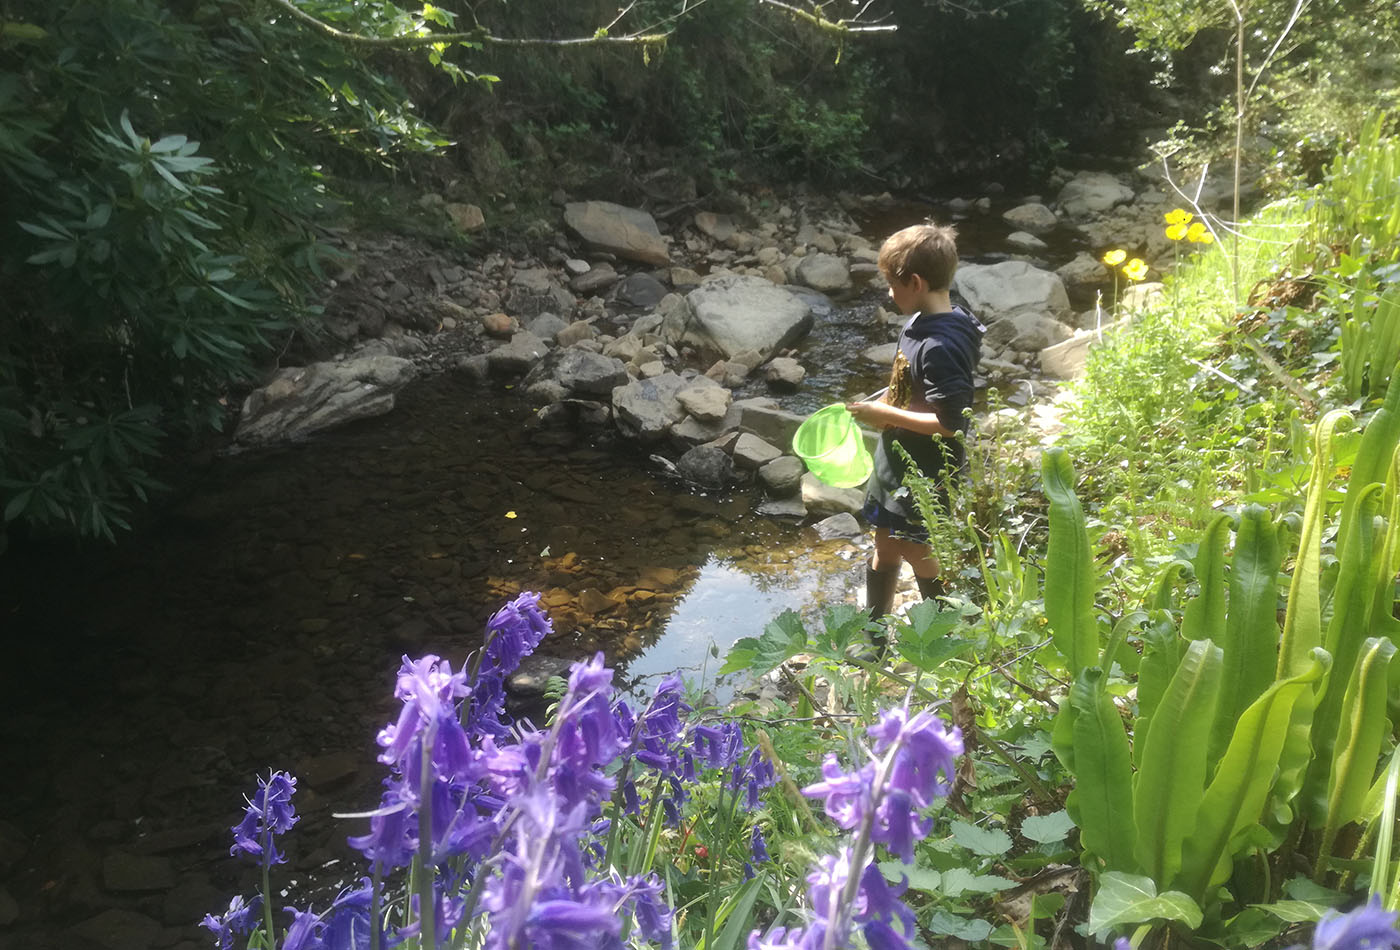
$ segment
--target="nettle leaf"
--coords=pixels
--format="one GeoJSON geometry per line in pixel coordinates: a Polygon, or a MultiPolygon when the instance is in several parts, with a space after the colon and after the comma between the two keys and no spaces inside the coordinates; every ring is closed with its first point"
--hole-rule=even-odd
{"type": "Polygon", "coordinates": [[[951,936],[969,942],[979,942],[985,940],[992,932],[992,925],[985,920],[978,918],[964,918],[939,909],[933,913],[925,925],[928,930],[937,934],[951,936]]]}
{"type": "Polygon", "coordinates": [[[824,630],[814,637],[814,646],[837,656],[842,656],[849,645],[863,640],[863,633],[869,617],[868,612],[851,604],[842,604],[829,608],[824,617],[824,630]]]}
{"type": "Polygon", "coordinates": [[[972,641],[952,637],[948,634],[963,621],[959,611],[952,609],[941,609],[931,600],[922,602],[910,608],[904,620],[897,623],[899,633],[896,648],[905,659],[924,672],[931,672],[947,660],[964,652],[972,645],[972,641]]]}
{"type": "Polygon", "coordinates": [[[789,609],[784,611],[768,624],[760,638],[743,638],[735,643],[720,673],[747,671],[759,675],[769,672],[791,657],[808,649],[807,633],[800,617],[795,611],[789,609]],[[740,657],[747,661],[741,664],[740,657]]]}
{"type": "Polygon", "coordinates": [[[1093,936],[1118,927],[1158,920],[1177,921],[1194,930],[1200,927],[1203,916],[1200,906],[1187,894],[1176,891],[1169,891],[1158,894],[1155,883],[1151,878],[1109,871],[1101,876],[1099,889],[1090,907],[1089,930],[1093,936]]]}
{"type": "Polygon", "coordinates": [[[940,889],[942,878],[940,872],[931,868],[903,864],[898,861],[881,861],[877,866],[885,878],[893,884],[906,879],[908,888],[928,893],[941,893],[940,889]]]}
{"type": "Polygon", "coordinates": [[[1041,844],[1048,844],[1064,840],[1076,825],[1064,809],[1047,815],[1027,817],[1022,823],[1020,833],[1028,839],[1041,844]]]}
{"type": "Polygon", "coordinates": [[[987,856],[1002,856],[1011,850],[1012,840],[1006,832],[998,829],[984,829],[965,822],[954,820],[949,823],[953,840],[958,844],[976,854],[987,856]]]}
{"type": "Polygon", "coordinates": [[[1016,886],[1016,882],[997,875],[978,875],[964,868],[952,868],[942,873],[941,892],[947,897],[953,898],[965,893],[980,894],[996,893],[1016,886]]]}

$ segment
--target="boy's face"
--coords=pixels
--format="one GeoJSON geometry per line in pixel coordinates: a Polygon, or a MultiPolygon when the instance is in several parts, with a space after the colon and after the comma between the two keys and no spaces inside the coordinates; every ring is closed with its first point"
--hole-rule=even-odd
{"type": "Polygon", "coordinates": [[[927,283],[921,275],[911,275],[904,281],[894,277],[888,278],[890,287],[889,292],[889,297],[901,314],[908,315],[915,313],[920,309],[924,297],[927,292],[927,283]]]}

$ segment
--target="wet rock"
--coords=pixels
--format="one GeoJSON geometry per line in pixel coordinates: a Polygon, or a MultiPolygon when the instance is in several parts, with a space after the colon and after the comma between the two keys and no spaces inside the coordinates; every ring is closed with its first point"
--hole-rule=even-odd
{"type": "Polygon", "coordinates": [[[488,364],[491,373],[495,375],[517,375],[525,373],[548,352],[548,345],[536,335],[528,331],[522,331],[512,336],[510,342],[491,351],[488,355],[488,364]]]}
{"type": "Polygon", "coordinates": [[[813,319],[810,307],[796,296],[760,278],[735,275],[708,278],[685,297],[695,317],[687,325],[681,340],[718,353],[728,359],[746,351],[756,351],[764,358],[800,339],[810,331],[813,319]]]}
{"type": "Polygon", "coordinates": [[[805,377],[806,371],[796,359],[789,357],[777,357],[769,361],[764,370],[764,377],[769,386],[781,391],[792,391],[797,389],[805,377]]]}
{"type": "Polygon", "coordinates": [[[756,513],[764,517],[795,521],[803,521],[807,515],[807,510],[800,496],[793,497],[766,500],[755,508],[756,513]]]}
{"type": "Polygon", "coordinates": [[[858,513],[863,508],[864,488],[837,488],[822,481],[815,475],[809,472],[801,479],[801,492],[802,502],[810,513],[823,516],[845,512],[853,514],[858,513]]]}
{"type": "MultiPolygon", "coordinates": [[[[568,677],[572,661],[562,658],[539,654],[533,654],[524,658],[515,672],[506,679],[505,688],[509,694],[524,699],[535,699],[543,696],[549,679],[555,676],[563,678],[568,677]]],[[[556,608],[572,601],[567,591],[563,591],[563,602],[551,605],[556,608]]]]}
{"type": "Polygon", "coordinates": [[[1037,253],[1048,249],[1048,245],[1033,234],[1023,231],[1016,231],[1006,237],[1006,243],[1012,248],[1016,250],[1031,253],[1037,253]]]}
{"type": "Polygon", "coordinates": [[[559,353],[553,369],[553,379],[569,392],[609,398],[616,387],[626,384],[629,379],[626,367],[620,360],[602,354],[571,347],[559,353]]]}
{"type": "Polygon", "coordinates": [[[700,378],[678,391],[677,396],[681,404],[691,416],[703,423],[711,424],[719,422],[727,415],[732,399],[730,391],[705,377],[700,378]]]}
{"type": "Polygon", "coordinates": [[[458,203],[446,203],[443,207],[456,229],[469,233],[477,231],[484,227],[486,223],[482,210],[474,204],[458,203]]]}
{"type": "Polygon", "coordinates": [[[411,361],[395,357],[377,356],[334,363],[327,362],[280,370],[267,385],[253,392],[245,399],[235,441],[245,445],[259,445],[297,438],[355,419],[371,417],[389,412],[395,406],[395,393],[417,375],[417,369],[411,361]]]}
{"type": "Polygon", "coordinates": [[[1057,199],[1059,205],[1064,214],[1072,219],[1084,218],[1092,214],[1106,212],[1118,205],[1132,202],[1134,192],[1109,173],[1081,171],[1061,189],[1057,199]]]}
{"type": "Polygon", "coordinates": [[[489,377],[489,357],[486,353],[465,355],[459,357],[452,367],[456,371],[476,382],[483,382],[489,377]]]}
{"type": "Polygon", "coordinates": [[[149,950],[163,933],[163,927],[159,922],[145,915],[124,909],[112,908],[69,929],[68,933],[73,937],[90,943],[107,950],[149,950]]]}
{"type": "Polygon", "coordinates": [[[616,254],[621,257],[653,265],[664,266],[669,264],[669,251],[652,216],[645,212],[608,202],[590,201],[565,204],[564,220],[567,227],[593,248],[616,254]]]}
{"type": "Polygon", "coordinates": [[[838,292],[848,290],[852,285],[849,267],[843,259],[828,253],[819,253],[803,257],[799,262],[795,271],[796,280],[802,284],[824,293],[838,292]]]}
{"type": "Polygon", "coordinates": [[[685,480],[702,488],[722,489],[734,480],[734,462],[720,447],[709,445],[699,445],[687,450],[676,463],[676,469],[685,480]]]}
{"type": "Polygon", "coordinates": [[[656,306],[669,292],[665,285],[649,274],[638,273],[630,275],[618,283],[614,292],[614,298],[620,303],[637,308],[651,308],[656,306]]]}
{"type": "Polygon", "coordinates": [[[689,446],[713,441],[738,428],[741,413],[732,404],[723,418],[716,422],[705,422],[690,416],[673,426],[670,433],[673,440],[682,446],[689,446]]]}
{"type": "Polygon", "coordinates": [[[652,379],[636,380],[615,389],[612,394],[612,404],[616,419],[624,430],[643,440],[654,440],[664,436],[671,427],[684,419],[687,413],[677,397],[679,390],[686,386],[687,381],[671,372],[652,379]]]}
{"type": "Polygon", "coordinates": [[[528,331],[545,341],[557,341],[558,334],[568,328],[570,324],[562,318],[555,314],[546,312],[539,315],[527,325],[528,331]]]}
{"type": "Polygon", "coordinates": [[[107,890],[117,892],[132,892],[166,890],[174,886],[175,878],[172,864],[167,857],[129,854],[121,852],[112,852],[105,857],[103,863],[103,884],[107,890]]]}
{"type": "Polygon", "coordinates": [[[738,438],[732,451],[734,463],[741,469],[756,470],[782,456],[781,450],[759,437],[750,433],[743,433],[738,438]]]}
{"type": "Polygon", "coordinates": [[[347,752],[333,752],[304,759],[300,763],[295,773],[298,779],[298,789],[305,788],[320,792],[331,791],[351,780],[358,774],[362,761],[360,757],[347,752]]]}
{"type": "Polygon", "coordinates": [[[570,282],[570,288],[577,293],[586,295],[596,293],[618,282],[620,276],[610,264],[600,263],[584,274],[573,278],[570,282]]]}
{"type": "Polygon", "coordinates": [[[207,914],[220,915],[227,912],[228,898],[221,890],[215,887],[203,876],[186,872],[178,884],[164,896],[161,912],[163,922],[169,926],[186,926],[198,922],[207,914]]]}
{"type": "Polygon", "coordinates": [[[792,456],[782,456],[762,465],[758,470],[758,480],[772,496],[781,498],[793,495],[799,491],[805,468],[800,460],[792,456]]]}
{"type": "Polygon", "coordinates": [[[753,433],[775,445],[786,446],[791,444],[792,435],[805,419],[805,416],[779,409],[775,401],[768,399],[747,399],[734,401],[741,412],[740,426],[744,431],[753,433]]]}
{"type": "Polygon", "coordinates": [[[1019,231],[1028,232],[1033,235],[1042,235],[1054,230],[1059,223],[1053,211],[1044,205],[1037,203],[1027,203],[1004,212],[1001,218],[1019,231]]]}
{"type": "Polygon", "coordinates": [[[860,538],[865,532],[862,526],[853,514],[846,512],[842,512],[822,520],[811,526],[821,540],[845,539],[853,539],[860,538]]]}
{"type": "Polygon", "coordinates": [[[126,844],[126,850],[132,854],[139,855],[161,854],[186,850],[208,842],[219,841],[229,832],[227,826],[222,823],[206,823],[166,829],[138,837],[126,844]]]}

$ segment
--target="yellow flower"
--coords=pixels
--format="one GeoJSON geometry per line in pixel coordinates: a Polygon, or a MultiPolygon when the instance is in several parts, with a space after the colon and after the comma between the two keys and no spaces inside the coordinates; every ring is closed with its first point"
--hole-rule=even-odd
{"type": "Polygon", "coordinates": [[[1193,214],[1183,209],[1176,209],[1165,214],[1164,217],[1167,223],[1172,225],[1189,223],[1194,218],[1193,214]]]}
{"type": "MultiPolygon", "coordinates": [[[[1165,236],[1172,241],[1178,241],[1188,236],[1188,226],[1184,223],[1178,223],[1168,226],[1165,230],[1165,236]]],[[[1200,227],[1200,224],[1190,225],[1192,229],[1200,227]]]]}
{"type": "Polygon", "coordinates": [[[1140,281],[1147,275],[1149,268],[1146,262],[1135,257],[1122,267],[1123,274],[1133,281],[1140,281]]]}
{"type": "Polygon", "coordinates": [[[1187,231],[1186,236],[1188,240],[1194,243],[1200,243],[1209,244],[1214,242],[1214,235],[1207,229],[1203,223],[1199,222],[1191,225],[1187,231]]]}
{"type": "Polygon", "coordinates": [[[1126,251],[1119,249],[1115,249],[1105,254],[1102,259],[1104,263],[1110,266],[1115,266],[1123,262],[1127,257],[1126,251]]]}

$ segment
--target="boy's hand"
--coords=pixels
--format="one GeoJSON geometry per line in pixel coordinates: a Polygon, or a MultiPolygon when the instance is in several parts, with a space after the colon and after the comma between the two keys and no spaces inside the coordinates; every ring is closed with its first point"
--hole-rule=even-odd
{"type": "Polygon", "coordinates": [[[845,404],[847,409],[857,421],[881,429],[886,428],[894,422],[886,411],[890,408],[887,403],[878,402],[857,402],[845,404]]]}

